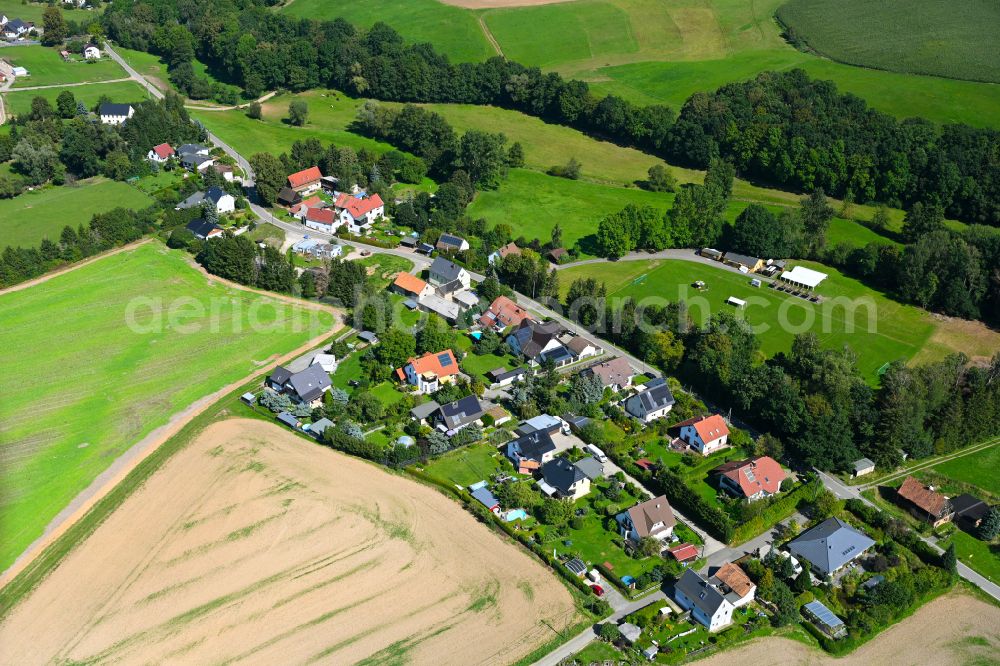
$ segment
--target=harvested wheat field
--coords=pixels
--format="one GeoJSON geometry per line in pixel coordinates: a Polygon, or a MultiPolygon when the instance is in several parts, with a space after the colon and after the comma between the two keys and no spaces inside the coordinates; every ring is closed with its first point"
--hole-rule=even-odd
{"type": "Polygon", "coordinates": [[[438,491],[311,443],[271,423],[237,418],[212,425],[164,465],[0,623],[5,664],[78,663],[423,663],[446,664],[509,663],[518,660],[577,620],[571,595],[550,572],[512,544],[506,543],[438,491]]]}
{"type": "Polygon", "coordinates": [[[915,613],[845,657],[834,658],[801,643],[783,638],[764,638],[697,662],[698,666],[730,666],[735,663],[762,666],[810,665],[867,666],[878,664],[934,664],[938,666],[996,664],[1000,649],[1000,609],[967,594],[954,593],[930,602],[915,613]]]}

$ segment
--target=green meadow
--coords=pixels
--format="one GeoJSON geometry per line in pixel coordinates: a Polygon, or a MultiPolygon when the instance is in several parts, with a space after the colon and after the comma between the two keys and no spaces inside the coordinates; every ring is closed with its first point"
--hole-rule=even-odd
{"type": "Polygon", "coordinates": [[[815,51],[833,60],[859,66],[907,73],[928,74],[951,78],[1000,83],[1000,48],[982,48],[986,44],[995,43],[1000,22],[1000,4],[990,0],[968,0],[958,3],[948,0],[914,0],[904,3],[845,0],[835,3],[819,0],[791,0],[778,9],[777,17],[786,26],[791,28],[815,51]]]}
{"type": "Polygon", "coordinates": [[[120,455],[168,419],[197,400],[253,372],[275,356],[288,352],[333,326],[333,315],[312,311],[206,279],[181,252],[172,252],[155,242],[105,258],[34,287],[0,296],[0,360],[9,388],[0,404],[0,454],[4,463],[4,493],[0,495],[0,519],[4,536],[0,550],[0,570],[6,569],[23,550],[42,533],[46,525],[120,455]],[[129,328],[130,317],[140,328],[129,328]]]}
{"type": "Polygon", "coordinates": [[[695,323],[700,324],[719,311],[730,311],[756,328],[762,354],[767,357],[789,349],[796,333],[815,332],[825,346],[833,348],[850,347],[858,356],[858,367],[864,378],[874,384],[877,380],[876,370],[886,362],[910,359],[918,353],[934,332],[935,325],[930,315],[918,308],[900,304],[831,268],[810,262],[793,262],[827,273],[829,277],[818,287],[817,293],[824,297],[824,303],[816,304],[765,287],[755,288],[750,285],[750,277],[724,268],[687,260],[647,260],[613,262],[575,266],[560,271],[560,285],[564,295],[575,278],[596,276],[605,283],[609,296],[639,299],[653,297],[671,301],[686,300],[695,323]],[[730,296],[746,300],[747,307],[741,311],[725,303],[730,296]],[[706,291],[696,291],[691,285],[698,280],[706,282],[706,291]]]}
{"type": "Polygon", "coordinates": [[[87,225],[94,214],[120,207],[140,209],[154,203],[151,198],[138,189],[122,182],[110,181],[102,177],[78,181],[74,185],[51,186],[25,193],[13,198],[0,200],[0,244],[25,247],[36,246],[44,237],[57,242],[64,227],[68,225],[74,228],[81,224],[87,225]]]}
{"type": "Polygon", "coordinates": [[[78,102],[83,102],[88,109],[93,109],[102,95],[106,95],[116,102],[123,103],[134,103],[144,101],[149,96],[143,87],[134,81],[102,83],[90,85],[55,87],[38,90],[21,90],[13,89],[4,95],[5,106],[11,115],[29,113],[32,101],[36,97],[45,97],[55,108],[56,100],[60,93],[67,90],[72,93],[78,102]]]}
{"type": "Polygon", "coordinates": [[[56,48],[39,46],[21,46],[4,49],[3,56],[14,65],[25,67],[29,72],[29,76],[15,78],[14,88],[113,80],[127,77],[126,72],[115,62],[109,58],[103,57],[98,60],[80,60],[64,61],[56,48]]]}
{"type": "MultiPolygon", "coordinates": [[[[0,0],[0,14],[6,15],[10,19],[16,18],[42,25],[44,11],[49,5],[43,2],[23,2],[19,0],[0,0]]],[[[75,9],[63,3],[55,5],[60,8],[62,14],[67,21],[73,21],[84,26],[98,19],[103,7],[95,10],[87,10],[75,9]]]]}
{"type": "MultiPolygon", "coordinates": [[[[167,69],[167,64],[159,56],[149,53],[116,46],[115,50],[129,65],[163,92],[176,89],[170,81],[167,69]]],[[[192,62],[195,73],[216,82],[215,77],[209,72],[206,65],[197,59],[192,62]]],[[[211,100],[195,100],[194,103],[199,104],[212,105],[211,100]]]]}
{"type": "Polygon", "coordinates": [[[934,466],[926,471],[946,476],[957,481],[979,487],[996,496],[1000,496],[1000,484],[994,471],[1000,466],[1000,445],[996,445],[988,449],[952,459],[934,466]]]}

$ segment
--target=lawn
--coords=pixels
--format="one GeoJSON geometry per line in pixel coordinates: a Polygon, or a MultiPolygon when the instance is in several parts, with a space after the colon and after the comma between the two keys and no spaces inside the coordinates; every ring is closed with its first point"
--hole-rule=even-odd
{"type": "Polygon", "coordinates": [[[32,101],[34,97],[45,97],[55,109],[57,97],[60,93],[67,90],[72,93],[78,102],[83,102],[87,108],[93,110],[101,96],[106,95],[115,101],[121,103],[137,103],[146,100],[149,94],[137,83],[132,80],[122,82],[102,83],[91,85],[57,87],[38,90],[26,90],[20,91],[13,89],[4,94],[4,101],[8,112],[13,115],[26,113],[30,111],[32,101]]]}
{"type": "Polygon", "coordinates": [[[94,214],[120,207],[139,209],[151,204],[153,200],[138,189],[121,182],[107,180],[102,177],[79,181],[74,185],[50,186],[31,192],[26,192],[14,198],[0,200],[0,244],[16,246],[36,246],[44,237],[58,241],[63,228],[68,225],[74,228],[81,224],[88,224],[94,214]]]}
{"type": "Polygon", "coordinates": [[[818,305],[766,288],[751,288],[748,276],[710,265],[681,260],[623,262],[573,267],[561,271],[560,282],[564,295],[574,279],[596,275],[605,281],[610,296],[640,299],[651,298],[674,301],[681,299],[688,301],[690,315],[697,324],[703,323],[714,313],[725,310],[740,316],[757,329],[761,352],[768,358],[781,351],[789,351],[795,334],[810,331],[816,333],[825,346],[838,348],[847,345],[858,355],[858,367],[863,376],[871,383],[877,382],[876,370],[887,361],[911,358],[920,351],[937,325],[927,313],[915,307],[900,304],[831,268],[809,262],[796,262],[822,271],[830,275],[817,290],[826,300],[818,305]],[[749,301],[744,310],[736,310],[725,303],[730,295],[749,301]],[[709,289],[703,292],[696,291],[689,285],[698,280],[704,281],[709,289]],[[837,297],[849,299],[836,304],[837,297]]]}
{"type": "Polygon", "coordinates": [[[489,44],[474,13],[433,0],[339,0],[335,3],[324,0],[293,0],[285,4],[282,12],[298,17],[320,20],[330,20],[341,17],[366,30],[378,21],[390,23],[408,42],[431,42],[454,61],[479,61],[495,55],[496,51],[489,44]]]}
{"type": "Polygon", "coordinates": [[[1000,496],[1000,483],[995,472],[1000,466],[1000,443],[985,450],[952,459],[935,466],[927,471],[948,477],[957,481],[979,487],[996,496],[1000,496]]]}
{"type": "Polygon", "coordinates": [[[397,383],[390,381],[386,381],[374,386],[370,389],[370,393],[376,397],[387,407],[391,406],[403,400],[407,395],[403,392],[396,390],[397,383]]]}
{"type": "Polygon", "coordinates": [[[5,492],[0,499],[0,516],[5,536],[0,551],[0,569],[5,569],[68,503],[132,445],[198,399],[257,370],[268,359],[291,350],[333,326],[333,316],[289,306],[267,297],[211,282],[189,264],[184,253],[172,252],[155,242],[92,263],[41,285],[0,296],[0,363],[13,390],[0,403],[5,492]],[[251,315],[259,325],[250,327],[251,315]]]}
{"type": "MultiPolygon", "coordinates": [[[[19,0],[0,0],[0,14],[6,15],[10,19],[19,18],[25,21],[33,22],[40,26],[42,25],[44,11],[50,5],[42,2],[23,2],[19,0]]],[[[99,19],[103,7],[102,3],[97,3],[99,8],[95,10],[86,10],[74,9],[69,5],[61,3],[55,5],[59,7],[66,21],[73,21],[84,26],[99,19]]]]}
{"type": "Polygon", "coordinates": [[[393,282],[399,272],[408,272],[413,269],[413,262],[403,257],[385,254],[374,254],[370,256],[355,260],[360,264],[366,267],[369,282],[379,288],[383,289],[393,282]]]}
{"type": "Polygon", "coordinates": [[[946,548],[953,543],[956,549],[956,553],[960,561],[995,583],[1000,584],[1000,546],[987,543],[976,538],[960,530],[956,529],[951,536],[939,543],[942,548],[946,548]]]}
{"type": "Polygon", "coordinates": [[[498,451],[496,447],[486,442],[482,442],[467,446],[457,450],[449,452],[431,460],[424,468],[426,474],[446,482],[465,487],[482,480],[489,481],[491,475],[495,473],[503,467],[503,457],[498,451]]]}
{"type": "Polygon", "coordinates": [[[460,364],[464,372],[472,376],[483,376],[488,384],[492,381],[485,375],[490,371],[499,367],[504,367],[509,370],[521,365],[517,361],[508,356],[504,356],[493,354],[478,355],[470,352],[462,360],[460,364]]]}
{"type": "Polygon", "coordinates": [[[3,56],[16,66],[24,66],[29,72],[29,76],[15,78],[14,88],[110,80],[123,78],[127,78],[127,74],[116,62],[106,57],[96,60],[75,60],[67,62],[62,59],[57,49],[51,47],[35,46],[22,46],[4,49],[3,56]]]}
{"type": "Polygon", "coordinates": [[[961,4],[943,0],[914,0],[905,4],[864,0],[844,0],[835,4],[819,0],[792,0],[778,8],[777,17],[785,25],[790,27],[815,51],[833,60],[859,66],[907,73],[928,74],[951,78],[1000,83],[1000,49],[982,47],[995,42],[1000,21],[1000,4],[987,0],[970,0],[961,4]]]}
{"type": "Polygon", "coordinates": [[[339,360],[338,366],[331,378],[331,382],[333,386],[349,392],[354,391],[349,385],[350,380],[359,380],[362,376],[361,360],[363,352],[355,351],[345,358],[339,360]]]}

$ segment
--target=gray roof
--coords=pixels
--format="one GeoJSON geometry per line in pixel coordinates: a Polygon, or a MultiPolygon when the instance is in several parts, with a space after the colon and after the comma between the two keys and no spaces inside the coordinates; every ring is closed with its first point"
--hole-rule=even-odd
{"type": "Polygon", "coordinates": [[[639,415],[643,412],[650,412],[674,404],[675,400],[665,379],[658,378],[646,383],[646,390],[631,397],[626,402],[626,411],[634,415],[639,415]],[[640,405],[643,409],[639,409],[640,405]]]}
{"type": "Polygon", "coordinates": [[[327,428],[333,425],[333,422],[329,419],[324,417],[310,424],[309,431],[317,437],[321,436],[327,428]]]}
{"type": "Polygon", "coordinates": [[[221,188],[217,186],[212,186],[205,191],[204,198],[210,200],[214,204],[218,205],[218,203],[222,198],[228,194],[221,188]]]}
{"type": "Polygon", "coordinates": [[[298,426],[299,421],[297,417],[286,411],[279,413],[276,417],[276,419],[285,424],[295,428],[298,426]]]}
{"type": "Polygon", "coordinates": [[[570,494],[569,487],[575,483],[587,478],[579,468],[565,458],[560,456],[553,459],[543,465],[541,470],[544,480],[550,485],[563,494],[570,494]]]}
{"type": "Polygon", "coordinates": [[[498,382],[503,381],[509,378],[522,376],[526,374],[526,368],[521,367],[510,370],[505,370],[500,368],[490,371],[490,375],[494,382],[498,382]]]}
{"type": "Polygon", "coordinates": [[[491,509],[496,506],[499,506],[499,502],[497,499],[489,489],[485,487],[481,487],[471,492],[472,497],[474,498],[482,504],[488,509],[491,509]]]}
{"type": "Polygon", "coordinates": [[[176,152],[180,155],[191,154],[202,152],[209,150],[209,147],[199,144],[183,144],[178,147],[176,152]]]}
{"type": "Polygon", "coordinates": [[[441,406],[440,411],[443,421],[448,429],[454,429],[473,422],[481,418],[485,410],[483,406],[475,395],[470,395],[456,401],[441,406]]]}
{"type": "Polygon", "coordinates": [[[557,321],[539,322],[533,320],[525,319],[520,327],[510,336],[516,339],[522,354],[530,359],[535,359],[541,354],[541,350],[554,338],[562,332],[563,328],[557,321]]]}
{"type": "Polygon", "coordinates": [[[623,637],[631,643],[635,643],[640,637],[642,632],[641,628],[636,625],[626,622],[619,625],[619,629],[623,637]]]}
{"type": "Polygon", "coordinates": [[[875,466],[875,463],[871,460],[867,458],[861,458],[853,463],[853,467],[856,472],[861,470],[870,468],[875,466]]]}
{"type": "Polygon", "coordinates": [[[583,427],[591,421],[590,417],[576,415],[574,414],[568,413],[563,415],[560,417],[573,428],[579,429],[583,427]]]}
{"type": "Polygon", "coordinates": [[[466,241],[460,237],[448,234],[442,233],[438,240],[438,244],[442,244],[452,246],[458,249],[466,241]]]}
{"type": "Polygon", "coordinates": [[[828,575],[858,557],[876,543],[866,535],[836,517],[831,517],[798,537],[788,544],[788,548],[795,556],[807,559],[823,576],[828,575]]]}
{"type": "Polygon", "coordinates": [[[207,238],[208,234],[218,229],[222,229],[217,224],[211,223],[201,218],[193,220],[186,225],[186,229],[199,238],[203,239],[207,238]]]}
{"type": "Polygon", "coordinates": [[[727,252],[724,257],[726,261],[731,261],[749,267],[756,265],[761,259],[752,256],[744,255],[732,252],[727,252]]]}
{"type": "Polygon", "coordinates": [[[320,365],[316,364],[294,374],[288,379],[288,383],[297,396],[304,402],[310,402],[320,397],[325,390],[331,386],[330,376],[320,365]]]}
{"type": "Polygon", "coordinates": [[[441,406],[434,400],[418,405],[410,410],[410,414],[415,418],[419,420],[425,419],[438,410],[441,406]]]}
{"type": "Polygon", "coordinates": [[[545,431],[536,431],[517,438],[507,444],[508,458],[513,459],[528,459],[540,462],[543,455],[555,451],[556,447],[549,433],[545,431]]]}
{"type": "Polygon", "coordinates": [[[104,103],[99,106],[98,114],[102,116],[108,115],[111,116],[127,116],[132,108],[130,104],[104,103]]]}
{"type": "Polygon", "coordinates": [[[701,610],[709,617],[713,617],[720,607],[726,600],[724,596],[699,574],[690,569],[686,569],[675,585],[675,589],[681,592],[693,602],[694,606],[701,610]]]}
{"type": "Polygon", "coordinates": [[[592,457],[586,457],[576,462],[575,465],[586,477],[593,481],[604,476],[604,471],[603,464],[592,457]]]}
{"type": "Polygon", "coordinates": [[[458,279],[463,269],[456,264],[442,257],[436,257],[430,267],[430,274],[443,283],[448,283],[458,279]]]}
{"type": "Polygon", "coordinates": [[[284,385],[293,374],[290,370],[282,366],[277,366],[271,373],[269,376],[269,381],[277,385],[284,385]]]}
{"type": "Polygon", "coordinates": [[[177,208],[182,209],[187,209],[199,206],[201,205],[205,198],[205,193],[200,191],[191,195],[177,205],[177,208]]]}

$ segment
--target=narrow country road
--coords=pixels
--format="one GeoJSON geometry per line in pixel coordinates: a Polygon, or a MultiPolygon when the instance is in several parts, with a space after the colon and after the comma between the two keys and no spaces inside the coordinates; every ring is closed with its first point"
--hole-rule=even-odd
{"type": "Polygon", "coordinates": [[[56,88],[63,88],[115,83],[135,80],[131,77],[123,77],[115,79],[94,81],[85,81],[81,82],[31,86],[3,89],[6,93],[16,93],[26,91],[32,91],[56,88]]]}

